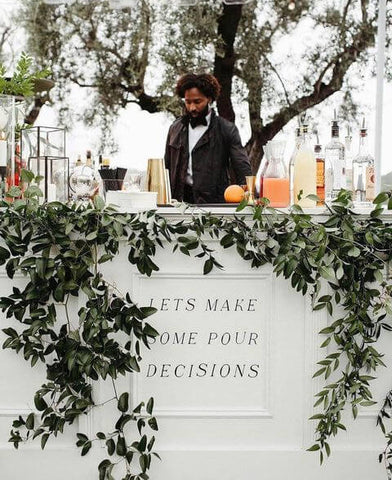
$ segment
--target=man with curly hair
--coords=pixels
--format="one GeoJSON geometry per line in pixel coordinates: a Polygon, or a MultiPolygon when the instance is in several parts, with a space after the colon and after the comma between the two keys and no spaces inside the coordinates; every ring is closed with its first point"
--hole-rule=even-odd
{"type": "Polygon", "coordinates": [[[212,103],[218,98],[221,88],[219,82],[212,74],[186,74],[179,79],[176,86],[176,94],[184,100],[184,115],[179,118],[170,126],[167,139],[165,155],[165,164],[170,174],[172,196],[175,200],[198,204],[207,203],[224,203],[223,193],[229,184],[229,168],[233,172],[237,184],[245,184],[245,176],[251,175],[250,164],[245,150],[242,145],[237,127],[232,123],[218,116],[212,108],[212,103]]]}

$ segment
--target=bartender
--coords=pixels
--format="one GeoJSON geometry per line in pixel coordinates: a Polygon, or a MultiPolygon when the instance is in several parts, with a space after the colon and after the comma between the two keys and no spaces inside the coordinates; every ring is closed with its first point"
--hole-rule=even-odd
{"type": "Polygon", "coordinates": [[[187,74],[179,78],[176,87],[176,94],[184,100],[184,115],[174,121],[169,129],[166,146],[165,157],[165,163],[170,175],[172,198],[190,203],[224,203],[223,193],[229,184],[229,167],[233,171],[236,183],[240,185],[245,184],[245,176],[252,174],[248,156],[242,145],[238,129],[234,124],[217,115],[212,107],[213,103],[219,95],[221,88],[219,82],[212,74],[187,74]]]}

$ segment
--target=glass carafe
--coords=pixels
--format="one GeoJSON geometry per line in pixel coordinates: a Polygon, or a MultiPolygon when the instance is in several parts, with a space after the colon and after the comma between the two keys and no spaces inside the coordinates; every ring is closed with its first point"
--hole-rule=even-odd
{"type": "Polygon", "coordinates": [[[288,207],[290,203],[290,185],[289,176],[283,159],[286,142],[284,141],[277,140],[269,142],[268,146],[265,151],[267,159],[266,166],[263,176],[263,197],[268,198],[270,202],[270,206],[279,208],[288,207]]]}

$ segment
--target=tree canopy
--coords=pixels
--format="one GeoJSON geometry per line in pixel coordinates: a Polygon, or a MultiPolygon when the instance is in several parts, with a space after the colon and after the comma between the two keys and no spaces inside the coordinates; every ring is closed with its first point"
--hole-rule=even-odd
{"type": "MultiPolygon", "coordinates": [[[[347,108],[355,104],[350,86],[350,72],[357,66],[372,65],[377,31],[377,0],[296,0],[293,10],[287,0],[254,0],[244,5],[227,5],[214,0],[199,0],[196,5],[185,8],[173,2],[150,0],[139,0],[134,8],[113,9],[103,0],[57,5],[46,4],[40,0],[23,0],[22,11],[17,15],[28,35],[28,50],[42,66],[51,68],[57,85],[55,99],[67,114],[70,106],[67,100],[73,85],[90,90],[88,108],[81,113],[87,124],[100,124],[105,128],[121,109],[134,102],[148,112],[168,111],[174,115],[181,113],[181,104],[174,94],[175,81],[179,75],[189,71],[212,71],[222,84],[222,93],[217,103],[219,114],[235,121],[235,101],[247,102],[251,134],[246,146],[255,172],[262,156],[262,146],[293,118],[320,103],[338,91],[343,91],[347,108]]],[[[388,0],[388,24],[392,25],[392,0],[388,0]]]]}

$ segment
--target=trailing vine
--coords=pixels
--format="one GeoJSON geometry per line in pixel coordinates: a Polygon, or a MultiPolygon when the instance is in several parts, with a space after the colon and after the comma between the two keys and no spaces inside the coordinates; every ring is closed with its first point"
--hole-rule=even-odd
{"type": "MultiPolygon", "coordinates": [[[[154,432],[158,427],[153,412],[154,402],[152,398],[135,407],[129,403],[129,392],[119,393],[115,382],[119,377],[138,372],[144,350],[158,333],[147,321],[156,309],[135,304],[128,293],[120,292],[104,278],[100,266],[114,258],[124,242],[129,250],[128,260],[142,273],[149,276],[159,269],[154,260],[157,248],[167,248],[202,259],[204,275],[221,266],[207,238],[216,238],[224,249],[232,248],[255,269],[270,263],[277,276],[283,275],[299,293],[311,295],[313,310],[327,310],[331,322],[320,333],[323,338],[321,346],[327,353],[319,362],[314,376],[323,378],[325,385],[317,395],[315,404],[316,440],[309,450],[319,452],[321,462],[331,453],[330,439],[345,427],[342,421],[343,410],[349,406],[355,419],[360,408],[375,405],[370,386],[378,367],[384,366],[382,353],[375,347],[383,331],[391,331],[391,285],[382,273],[392,258],[392,226],[380,218],[383,211],[382,203],[388,201],[388,208],[392,207],[391,193],[382,193],[376,198],[374,210],[366,217],[354,214],[349,193],[342,191],[325,216],[314,219],[295,205],[289,213],[278,212],[264,204],[246,207],[246,215],[218,216],[200,210],[190,211],[181,221],[170,221],[153,211],[136,214],[121,214],[98,198],[88,204],[37,204],[37,187],[31,184],[25,192],[25,198],[10,204],[3,202],[0,220],[0,260],[10,278],[19,273],[27,277],[24,288],[13,287],[12,294],[0,299],[1,310],[19,322],[18,328],[8,327],[3,330],[7,336],[2,348],[10,348],[23,355],[33,366],[42,362],[46,368],[47,382],[35,393],[34,401],[41,418],[33,413],[14,421],[10,439],[16,448],[23,442],[39,437],[43,449],[51,436],[56,436],[81,416],[101,406],[94,401],[93,381],[109,379],[113,386],[113,396],[103,403],[115,402],[118,412],[112,432],[96,432],[94,439],[78,432],[76,444],[85,456],[94,442],[103,442],[108,455],[98,466],[100,480],[112,480],[123,464],[123,480],[146,480],[153,456],[159,456],[154,450],[154,432]],[[76,315],[70,307],[76,298],[82,305],[76,315]]],[[[392,473],[392,433],[387,427],[392,405],[392,391],[388,393],[377,420],[386,438],[386,447],[379,457],[392,473]]]]}

